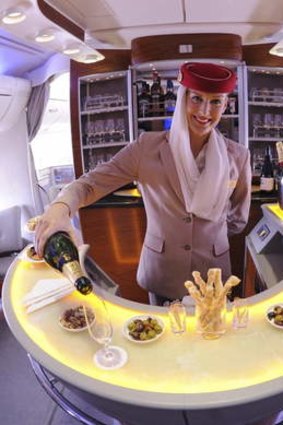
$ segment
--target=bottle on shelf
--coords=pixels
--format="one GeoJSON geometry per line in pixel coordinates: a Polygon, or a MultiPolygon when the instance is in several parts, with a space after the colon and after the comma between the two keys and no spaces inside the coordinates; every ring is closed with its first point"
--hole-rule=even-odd
{"type": "Polygon", "coordinates": [[[162,116],[164,113],[164,98],[163,89],[161,85],[161,80],[159,75],[157,71],[153,71],[152,77],[153,81],[151,87],[151,115],[154,117],[162,116]]]}
{"type": "Polygon", "coordinates": [[[228,102],[226,112],[226,114],[229,114],[233,115],[238,114],[238,105],[237,96],[233,94],[230,94],[228,98],[228,102]]]}
{"type": "Polygon", "coordinates": [[[144,118],[150,116],[151,100],[151,96],[149,92],[149,85],[144,81],[142,81],[141,86],[140,94],[138,96],[138,115],[139,117],[144,118]]]}
{"type": "Polygon", "coordinates": [[[67,232],[57,232],[50,236],[45,244],[43,256],[46,262],[53,268],[59,271],[71,281],[79,292],[86,295],[92,292],[93,285],[89,278],[85,276],[80,265],[78,250],[67,232]]]}
{"type": "Polygon", "coordinates": [[[266,194],[271,193],[274,189],[274,177],[272,161],[271,162],[270,146],[267,146],[266,148],[264,160],[261,171],[260,182],[260,191],[266,194]]]}
{"type": "Polygon", "coordinates": [[[175,111],[176,101],[177,97],[174,92],[174,88],[173,81],[169,79],[167,81],[166,92],[164,98],[164,111],[165,115],[173,115],[174,109],[175,111]]]}
{"type": "Polygon", "coordinates": [[[283,210],[283,142],[281,141],[276,143],[276,147],[278,158],[278,167],[276,179],[277,180],[278,200],[279,205],[282,210],[283,210]]]}

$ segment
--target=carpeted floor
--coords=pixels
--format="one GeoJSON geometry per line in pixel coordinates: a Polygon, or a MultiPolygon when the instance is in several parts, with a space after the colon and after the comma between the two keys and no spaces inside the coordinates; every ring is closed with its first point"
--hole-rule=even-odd
{"type": "MultiPolygon", "coordinates": [[[[1,303],[0,306],[0,404],[0,425],[77,425],[81,422],[75,419],[59,407],[57,405],[42,388],[34,374],[25,351],[17,341],[10,330],[1,311],[1,303]]],[[[118,422],[96,412],[95,416],[103,423],[107,425],[118,425],[118,422]]]]}

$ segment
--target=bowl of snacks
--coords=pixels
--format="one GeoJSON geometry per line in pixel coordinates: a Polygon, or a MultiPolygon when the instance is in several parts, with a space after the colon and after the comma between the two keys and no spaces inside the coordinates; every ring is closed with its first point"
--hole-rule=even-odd
{"type": "Polygon", "coordinates": [[[269,323],[273,326],[280,329],[283,329],[283,304],[276,304],[269,307],[266,313],[266,318],[269,323]]]}
{"type": "Polygon", "coordinates": [[[135,316],[127,320],[124,325],[123,329],[123,333],[125,337],[129,340],[133,342],[142,344],[149,343],[155,341],[161,337],[164,332],[164,324],[162,320],[154,316],[150,315],[142,315],[138,316],[135,316]]]}
{"type": "Polygon", "coordinates": [[[35,233],[35,230],[37,225],[40,218],[40,216],[36,216],[31,218],[26,222],[26,223],[24,227],[25,231],[29,233],[35,233]]]}
{"type": "Polygon", "coordinates": [[[28,245],[25,251],[26,257],[26,258],[28,261],[37,262],[44,262],[45,260],[37,255],[36,251],[33,245],[28,245]]]}
{"type": "MultiPolygon", "coordinates": [[[[66,309],[60,314],[59,319],[59,325],[64,329],[68,331],[75,332],[79,332],[83,331],[87,329],[87,325],[84,310],[83,305],[76,305],[78,306],[73,306],[66,309]]],[[[85,307],[89,324],[93,324],[95,317],[93,309],[89,307],[85,307]]]]}

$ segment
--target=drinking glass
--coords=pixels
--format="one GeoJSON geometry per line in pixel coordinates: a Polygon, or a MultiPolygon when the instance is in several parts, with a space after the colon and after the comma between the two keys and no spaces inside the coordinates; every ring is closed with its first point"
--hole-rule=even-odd
{"type": "Polygon", "coordinates": [[[249,310],[245,299],[242,299],[238,297],[234,299],[233,304],[232,310],[233,314],[232,325],[234,329],[237,329],[246,328],[248,324],[249,318],[249,310]]]}
{"type": "Polygon", "coordinates": [[[124,142],[126,138],[125,137],[125,122],[123,118],[118,118],[116,121],[116,126],[117,140],[115,141],[122,141],[124,142]]]}
{"type": "Polygon", "coordinates": [[[100,301],[95,309],[95,320],[91,323],[89,322],[85,306],[83,307],[88,330],[90,337],[102,346],[102,348],[96,351],[93,357],[93,360],[98,367],[104,369],[116,369],[122,367],[127,361],[128,356],[126,351],[120,347],[116,346],[110,345],[112,340],[113,333],[113,329],[110,318],[109,313],[105,304],[103,300],[100,301]]]}
{"type": "Polygon", "coordinates": [[[183,334],[186,330],[186,309],[184,305],[179,301],[173,301],[169,306],[169,310],[168,312],[170,323],[172,333],[176,334],[177,335],[183,334]]]}
{"type": "Polygon", "coordinates": [[[197,333],[201,334],[204,339],[211,340],[219,338],[226,332],[226,298],[220,302],[212,302],[209,304],[197,304],[195,309],[196,321],[196,327],[197,333]]]}

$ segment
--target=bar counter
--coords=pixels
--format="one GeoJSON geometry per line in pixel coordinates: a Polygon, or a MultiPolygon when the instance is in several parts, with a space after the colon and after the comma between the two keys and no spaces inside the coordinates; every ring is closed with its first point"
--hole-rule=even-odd
{"type": "MultiPolygon", "coordinates": [[[[11,330],[19,342],[31,356],[45,368],[69,386],[81,392],[93,404],[107,413],[118,417],[128,424],[139,425],[158,423],[165,425],[216,425],[243,425],[253,419],[264,417],[282,409],[283,403],[283,330],[272,327],[265,318],[265,312],[270,305],[283,302],[283,281],[266,291],[249,298],[250,320],[247,329],[233,330],[231,324],[231,311],[228,315],[227,333],[219,339],[210,341],[202,339],[195,331],[195,320],[192,314],[188,315],[187,332],[181,336],[174,336],[170,330],[166,308],[136,303],[102,291],[111,314],[114,330],[113,344],[125,348],[128,353],[128,362],[120,369],[109,371],[98,369],[92,361],[93,354],[99,347],[89,336],[87,331],[72,334],[57,325],[60,312],[76,303],[86,302],[95,308],[97,297],[92,294],[86,297],[75,291],[62,299],[30,314],[23,307],[22,300],[39,279],[54,279],[62,276],[44,263],[33,263],[23,260],[20,256],[15,259],[6,276],[3,288],[3,306],[6,319],[11,330]],[[127,318],[139,314],[154,314],[165,322],[165,333],[156,341],[143,345],[127,340],[121,331],[127,318]]],[[[100,294],[101,288],[94,288],[100,294]]]]}

